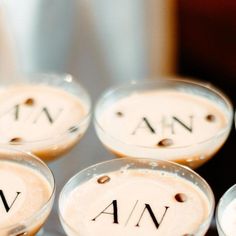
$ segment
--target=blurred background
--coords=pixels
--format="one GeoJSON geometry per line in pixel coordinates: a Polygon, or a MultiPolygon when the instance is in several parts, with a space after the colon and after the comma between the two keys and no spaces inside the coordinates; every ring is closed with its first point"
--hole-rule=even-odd
{"type": "Polygon", "coordinates": [[[178,0],[178,6],[179,42],[178,46],[179,50],[178,61],[178,71],[180,74],[191,75],[210,81],[225,91],[235,103],[236,95],[235,91],[236,87],[236,1],[230,0],[225,1],[223,0],[210,0],[206,1],[200,0],[193,0],[189,1],[185,0],[178,0]]]}
{"type": "MultiPolygon", "coordinates": [[[[159,76],[185,76],[207,81],[217,86],[227,94],[234,104],[236,97],[236,0],[210,0],[206,1],[200,0],[77,0],[6,0],[0,2],[0,81],[8,80],[18,74],[40,72],[70,73],[86,87],[92,98],[94,104],[101,93],[109,86],[134,79],[154,79],[159,76]]],[[[58,193],[69,177],[70,177],[84,167],[103,160],[114,158],[102,146],[97,139],[91,123],[89,130],[79,145],[63,158],[49,165],[53,170],[57,181],[58,193]]],[[[236,162],[234,155],[235,128],[233,125],[231,135],[224,146],[214,158],[202,167],[197,170],[209,183],[212,187],[217,201],[227,188],[236,182],[235,170],[236,162]]],[[[57,217],[57,203],[55,203],[54,210],[46,227],[59,233],[61,231],[57,217]]]]}

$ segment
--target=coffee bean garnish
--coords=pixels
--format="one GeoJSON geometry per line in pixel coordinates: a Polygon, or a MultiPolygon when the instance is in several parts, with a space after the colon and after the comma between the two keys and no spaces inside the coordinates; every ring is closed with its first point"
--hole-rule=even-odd
{"type": "Polygon", "coordinates": [[[28,234],[28,233],[26,230],[25,232],[26,228],[24,225],[20,225],[18,226],[17,227],[13,229],[8,232],[8,235],[23,236],[29,235],[28,234]],[[17,233],[20,232],[21,231],[21,233],[17,233]]]}
{"type": "Polygon", "coordinates": [[[68,129],[69,131],[69,132],[73,133],[77,131],[78,131],[78,127],[74,126],[73,126],[68,129]]]}
{"type": "Polygon", "coordinates": [[[167,147],[173,145],[173,140],[171,139],[165,138],[167,139],[162,139],[157,145],[161,147],[167,147]]]}
{"type": "Polygon", "coordinates": [[[119,111],[120,112],[116,112],[116,115],[120,117],[124,116],[123,115],[123,113],[119,111]]]}
{"type": "Polygon", "coordinates": [[[214,122],[216,119],[216,117],[214,115],[210,114],[206,116],[206,120],[210,122],[214,122]]]}
{"type": "Polygon", "coordinates": [[[26,105],[32,106],[34,103],[34,99],[33,98],[29,98],[23,103],[26,105]]]}
{"type": "Polygon", "coordinates": [[[24,236],[28,235],[28,232],[24,232],[22,233],[15,235],[17,236],[24,236]]]}
{"type": "Polygon", "coordinates": [[[9,141],[12,143],[17,143],[22,141],[23,140],[19,137],[14,137],[16,138],[13,138],[9,141]]]}
{"type": "Polygon", "coordinates": [[[175,195],[175,200],[182,203],[182,202],[186,202],[187,200],[187,196],[186,195],[182,193],[179,193],[175,195]]]}
{"type": "Polygon", "coordinates": [[[102,177],[98,178],[97,182],[100,184],[104,184],[110,181],[110,177],[108,176],[100,176],[102,177]]]}

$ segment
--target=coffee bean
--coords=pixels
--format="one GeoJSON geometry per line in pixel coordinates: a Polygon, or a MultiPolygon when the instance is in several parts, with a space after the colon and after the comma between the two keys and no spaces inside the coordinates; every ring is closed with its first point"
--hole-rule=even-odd
{"type": "Polygon", "coordinates": [[[78,127],[74,126],[73,126],[68,129],[69,131],[69,132],[73,133],[77,131],[78,131],[78,127]]]}
{"type": "Polygon", "coordinates": [[[24,103],[25,105],[32,106],[34,103],[34,99],[32,98],[28,98],[24,103]]]}
{"type": "Polygon", "coordinates": [[[28,232],[24,230],[26,230],[26,227],[24,225],[20,225],[18,226],[17,227],[13,229],[8,232],[8,235],[23,236],[29,235],[28,234],[28,232]],[[22,233],[19,233],[20,232],[22,233]]]}
{"type": "Polygon", "coordinates": [[[173,145],[173,140],[171,139],[165,138],[167,139],[162,139],[158,144],[158,146],[165,147],[167,147],[173,145]]]}
{"type": "Polygon", "coordinates": [[[19,137],[14,137],[16,138],[13,138],[9,141],[12,143],[17,143],[22,141],[23,140],[19,137]]]}
{"type": "Polygon", "coordinates": [[[16,234],[16,236],[27,236],[28,234],[28,232],[22,232],[24,233],[16,234]]]}
{"type": "Polygon", "coordinates": [[[182,193],[179,193],[175,195],[175,197],[176,201],[181,202],[186,202],[187,200],[187,196],[186,195],[182,193]]]}
{"type": "Polygon", "coordinates": [[[124,116],[123,115],[123,113],[119,111],[120,112],[116,112],[116,115],[120,117],[124,116]]]}
{"type": "Polygon", "coordinates": [[[205,117],[207,121],[212,122],[213,122],[217,119],[216,118],[214,115],[210,114],[205,117]]]}
{"type": "Polygon", "coordinates": [[[97,182],[100,184],[104,184],[110,181],[110,177],[108,176],[100,176],[102,177],[98,178],[97,182]]]}

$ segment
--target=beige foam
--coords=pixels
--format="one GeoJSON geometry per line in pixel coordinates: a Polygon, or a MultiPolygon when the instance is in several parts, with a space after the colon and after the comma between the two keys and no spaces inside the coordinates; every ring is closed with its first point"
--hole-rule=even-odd
{"type": "Polygon", "coordinates": [[[10,229],[2,229],[14,225],[17,227],[25,227],[25,231],[26,231],[30,234],[38,230],[41,226],[45,220],[49,213],[49,210],[45,209],[42,214],[32,219],[32,225],[23,225],[27,223],[25,221],[29,219],[43,207],[48,201],[52,193],[52,189],[45,177],[43,176],[37,171],[23,165],[7,161],[0,161],[0,188],[2,191],[9,207],[8,212],[4,206],[2,198],[0,198],[0,235],[8,235],[10,229]]]}
{"type": "Polygon", "coordinates": [[[47,161],[57,157],[67,151],[73,146],[74,146],[84,133],[88,124],[85,122],[79,126],[78,125],[87,113],[88,109],[79,98],[60,89],[55,87],[43,85],[19,85],[21,86],[2,87],[0,91],[0,143],[17,145],[24,150],[30,151],[47,161]],[[13,142],[16,137],[19,142],[13,142]]]}
{"type": "Polygon", "coordinates": [[[203,97],[181,91],[167,90],[153,90],[155,91],[133,93],[105,107],[104,110],[99,111],[97,118],[99,125],[96,126],[97,133],[103,144],[114,152],[121,156],[141,157],[158,158],[177,161],[183,163],[183,159],[186,164],[195,167],[202,163],[202,159],[207,159],[213,155],[223,144],[227,136],[230,129],[229,119],[224,109],[217,103],[203,97]],[[164,139],[172,139],[172,145],[164,148],[157,144],[164,139]],[[209,115],[214,115],[215,120],[209,121],[206,117],[209,115]],[[121,111],[122,115],[116,113],[121,111]]]}
{"type": "Polygon", "coordinates": [[[103,174],[110,177],[110,181],[103,184],[98,184],[97,179],[100,177],[95,177],[74,189],[64,201],[60,207],[62,212],[62,216],[66,220],[68,225],[64,225],[68,235],[92,236],[93,235],[133,236],[150,235],[163,235],[168,236],[190,234],[195,232],[206,219],[209,213],[209,203],[206,197],[198,187],[180,177],[164,172],[159,171],[135,170],[117,171],[103,174]],[[149,204],[159,224],[158,229],[146,208],[142,218],[141,216],[146,204],[149,204]],[[174,196],[178,193],[183,193],[188,197],[186,202],[177,202],[174,196]],[[114,224],[114,207],[111,203],[115,200],[117,201],[118,223],[114,224]],[[72,232],[71,228],[76,230],[77,234],[72,232]],[[169,207],[165,214],[165,207],[169,207]],[[107,212],[99,215],[102,211],[107,212]],[[139,227],[136,226],[139,221],[139,227]],[[163,215],[164,217],[161,223],[163,215]]]}

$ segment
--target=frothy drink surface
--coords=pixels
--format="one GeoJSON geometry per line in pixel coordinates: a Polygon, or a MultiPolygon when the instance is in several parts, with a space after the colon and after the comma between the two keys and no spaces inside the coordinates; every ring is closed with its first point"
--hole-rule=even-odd
{"type": "MultiPolygon", "coordinates": [[[[209,213],[209,203],[206,197],[200,189],[186,180],[173,174],[161,171],[152,171],[139,169],[141,170],[128,170],[106,173],[100,176],[94,177],[90,180],[80,185],[71,192],[61,207],[63,217],[72,228],[76,229],[80,236],[105,235],[111,235],[115,236],[126,235],[124,236],[163,235],[169,236],[178,235],[182,235],[194,233],[207,217],[209,213]]],[[[68,235],[75,235],[68,230],[68,235]]]]}
{"type": "Polygon", "coordinates": [[[212,137],[223,128],[227,126],[227,121],[226,117],[222,111],[216,104],[204,98],[179,91],[160,90],[160,91],[134,93],[117,101],[101,113],[100,123],[107,132],[112,136],[126,143],[151,147],[156,147],[158,142],[166,138],[170,138],[173,142],[170,146],[175,147],[189,145],[197,143],[208,139],[212,137]]]}
{"type": "Polygon", "coordinates": [[[201,164],[203,160],[213,155],[223,144],[228,134],[227,128],[230,127],[228,118],[224,110],[218,102],[214,102],[204,97],[183,91],[161,89],[157,90],[140,92],[134,92],[108,105],[105,105],[99,112],[97,116],[97,120],[101,128],[97,128],[97,132],[103,144],[119,156],[159,158],[178,161],[189,165],[195,167],[201,164]],[[214,143],[210,141],[214,138],[214,143]]]}
{"type": "Polygon", "coordinates": [[[236,199],[235,199],[227,206],[222,215],[221,224],[222,228],[226,234],[226,235],[231,236],[232,236],[236,235],[236,199]]]}
{"type": "MultiPolygon", "coordinates": [[[[35,213],[47,202],[50,196],[52,191],[51,187],[46,179],[37,171],[23,165],[15,163],[8,161],[0,161],[0,232],[5,235],[6,231],[1,231],[1,228],[7,227],[15,224],[20,223],[30,217],[35,213]]],[[[37,222],[37,218],[32,222],[37,222]]]]}
{"type": "Polygon", "coordinates": [[[20,85],[18,86],[2,87],[0,91],[0,143],[13,144],[17,144],[21,146],[23,150],[31,151],[45,160],[51,159],[56,157],[72,147],[84,132],[86,128],[77,126],[87,112],[87,108],[79,98],[59,88],[45,85],[20,85]]]}

